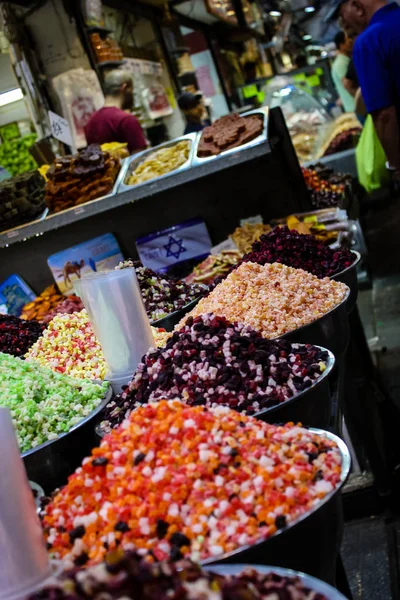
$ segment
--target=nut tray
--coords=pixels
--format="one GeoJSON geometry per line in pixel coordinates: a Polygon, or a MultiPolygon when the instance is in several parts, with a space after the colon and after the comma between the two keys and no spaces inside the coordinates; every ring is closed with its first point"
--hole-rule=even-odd
{"type": "Polygon", "coordinates": [[[241,150],[256,146],[268,140],[268,132],[269,114],[268,109],[264,107],[263,109],[258,109],[247,112],[240,115],[242,117],[254,115],[258,115],[262,116],[264,123],[262,133],[251,141],[237,147],[224,151],[217,155],[202,158],[197,156],[197,149],[201,136],[201,131],[197,138],[195,150],[192,163],[192,167],[199,166],[208,162],[234,154],[241,150]]]}
{"type": "Polygon", "coordinates": [[[120,193],[135,187],[152,184],[159,180],[176,174],[189,168],[190,168],[195,151],[197,133],[192,133],[180,137],[165,143],[132,156],[126,159],[124,164],[122,167],[116,182],[116,193],[120,193]],[[152,154],[164,148],[174,147],[178,142],[188,140],[191,145],[188,160],[181,166],[174,170],[150,180],[139,184],[129,185],[126,182],[127,180],[139,165],[152,154]]]}
{"type": "Polygon", "coordinates": [[[300,517],[267,539],[238,549],[220,556],[202,561],[202,565],[215,565],[219,563],[240,564],[284,565],[289,568],[301,571],[322,579],[332,584],[335,584],[335,567],[343,533],[343,515],[341,495],[340,491],[346,480],[350,471],[351,462],[349,450],[343,441],[332,433],[318,429],[311,429],[316,433],[335,441],[339,448],[342,456],[341,480],[337,488],[320,501],[313,510],[300,517]]]}
{"type": "Polygon", "coordinates": [[[28,478],[41,486],[48,494],[67,482],[68,477],[80,464],[83,458],[89,454],[93,446],[97,445],[98,439],[94,432],[94,422],[97,416],[110,401],[112,397],[112,390],[111,385],[106,392],[103,399],[92,412],[73,427],[70,431],[25,452],[21,455],[23,459],[28,478]]]}

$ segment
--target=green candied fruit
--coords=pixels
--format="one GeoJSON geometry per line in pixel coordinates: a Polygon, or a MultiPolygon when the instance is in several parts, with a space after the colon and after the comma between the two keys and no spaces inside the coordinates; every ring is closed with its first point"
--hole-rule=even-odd
{"type": "Polygon", "coordinates": [[[0,406],[6,407],[10,409],[21,452],[29,450],[57,437],[63,433],[67,433],[71,428],[89,415],[99,404],[102,400],[108,387],[108,383],[98,384],[87,381],[77,380],[34,363],[29,363],[20,359],[7,354],[0,353],[0,406]]]}

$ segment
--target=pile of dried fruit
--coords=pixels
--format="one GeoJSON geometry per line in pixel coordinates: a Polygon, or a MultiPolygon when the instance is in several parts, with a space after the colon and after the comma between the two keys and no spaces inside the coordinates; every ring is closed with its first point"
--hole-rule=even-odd
{"type": "Polygon", "coordinates": [[[348,249],[343,247],[333,250],[319,241],[312,235],[306,235],[290,229],[286,227],[277,227],[272,231],[253,244],[252,251],[244,256],[242,261],[256,263],[262,265],[269,263],[281,263],[285,265],[306,271],[320,278],[331,277],[352,265],[355,260],[355,255],[348,249]]]}
{"type": "Polygon", "coordinates": [[[28,320],[35,319],[40,321],[61,302],[66,298],[59,292],[58,288],[54,283],[48,287],[33,301],[25,305],[23,308],[21,318],[28,320]]]}
{"type": "Polygon", "coordinates": [[[26,359],[52,369],[57,372],[81,379],[104,379],[108,369],[101,347],[92,329],[86,310],[71,314],[57,315],[50,322],[46,330],[26,355],[26,359]]]}
{"type": "Polygon", "coordinates": [[[44,509],[43,524],[49,551],[56,557],[73,560],[76,565],[93,564],[103,560],[108,550],[136,548],[144,553],[151,550],[155,560],[174,559],[189,556],[195,560],[218,556],[269,537],[315,508],[318,502],[337,487],[341,479],[341,453],[335,442],[327,437],[291,424],[280,426],[270,425],[223,407],[207,410],[203,407],[189,407],[177,401],[163,401],[138,408],[130,419],[108,435],[69,479],[68,483],[44,509]]]}
{"type": "Polygon", "coordinates": [[[58,304],[57,304],[55,308],[45,315],[41,320],[44,323],[49,323],[56,315],[67,314],[71,314],[83,310],[84,306],[81,300],[78,296],[74,295],[68,296],[58,304]]]}
{"type": "Polygon", "coordinates": [[[229,236],[231,240],[235,243],[241,255],[245,254],[245,253],[250,251],[253,243],[260,238],[261,235],[266,233],[271,230],[271,226],[267,224],[259,223],[250,223],[246,222],[241,226],[236,228],[234,232],[229,236]]]}
{"type": "Polygon", "coordinates": [[[118,265],[116,269],[134,267],[136,272],[147,315],[151,321],[155,321],[164,317],[180,309],[206,292],[208,287],[198,284],[187,285],[185,282],[179,282],[168,279],[164,276],[156,273],[150,269],[146,267],[139,261],[126,260],[118,265]]]}
{"type": "Polygon", "coordinates": [[[302,170],[306,185],[311,195],[311,201],[313,206],[318,209],[326,208],[334,206],[339,206],[343,202],[344,194],[344,186],[341,184],[332,183],[320,177],[315,170],[303,167],[302,170]]]}
{"type": "Polygon", "coordinates": [[[237,264],[242,255],[238,250],[224,250],[220,253],[215,255],[211,254],[207,258],[194,268],[193,272],[184,279],[187,284],[200,283],[209,285],[213,284],[216,279],[228,274],[233,266],[237,264]]]}
{"type": "Polygon", "coordinates": [[[4,406],[10,409],[21,452],[26,451],[69,431],[76,424],[92,412],[101,401],[107,388],[107,384],[97,385],[89,381],[79,380],[56,373],[47,368],[4,354],[0,353],[0,406],[4,406]]]}
{"type": "Polygon", "coordinates": [[[260,265],[250,262],[244,262],[227,276],[207,297],[201,299],[194,309],[183,318],[176,328],[177,331],[183,326],[189,316],[195,317],[202,314],[213,313],[218,316],[223,316],[231,321],[249,325],[268,339],[276,338],[310,323],[321,317],[338,305],[345,297],[348,290],[346,285],[326,278],[321,279],[300,269],[295,269],[279,263],[260,265]]]}
{"type": "Polygon", "coordinates": [[[15,356],[23,356],[36,341],[43,332],[44,326],[36,321],[25,321],[17,317],[10,315],[4,315],[0,314],[0,352],[6,353],[15,356]]]}
{"type": "Polygon", "coordinates": [[[164,349],[149,351],[143,358],[128,388],[107,407],[106,416],[109,425],[116,427],[133,408],[141,404],[156,401],[162,398],[169,399],[180,398],[190,405],[204,405],[208,407],[215,405],[227,406],[240,412],[251,415],[284,402],[308,388],[319,378],[326,368],[327,352],[311,345],[292,344],[286,340],[268,341],[261,334],[242,324],[232,323],[223,318],[212,315],[202,315],[194,319],[190,317],[181,331],[174,333],[164,349]]]}
{"type": "Polygon", "coordinates": [[[133,552],[124,552],[120,550],[109,554],[102,564],[84,569],[67,571],[61,575],[58,581],[30,596],[28,600],[100,600],[100,598],[134,600],[158,600],[162,598],[185,600],[270,600],[329,600],[323,595],[315,592],[305,585],[300,578],[288,572],[288,576],[278,574],[273,571],[265,574],[249,567],[237,575],[223,576],[201,570],[200,566],[184,559],[177,564],[166,562],[153,564],[133,552]]]}

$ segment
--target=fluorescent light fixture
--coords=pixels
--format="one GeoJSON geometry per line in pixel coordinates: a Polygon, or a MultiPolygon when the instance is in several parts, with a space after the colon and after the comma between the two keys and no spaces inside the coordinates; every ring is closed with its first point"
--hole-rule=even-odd
{"type": "Polygon", "coordinates": [[[269,15],[272,17],[280,17],[282,13],[281,12],[276,10],[273,10],[269,12],[269,15]]]}
{"type": "Polygon", "coordinates": [[[311,40],[312,38],[312,36],[308,34],[304,35],[302,39],[305,41],[311,40]]]}
{"type": "Polygon", "coordinates": [[[17,88],[0,94],[0,106],[4,106],[23,99],[23,93],[21,89],[17,88]]]}
{"type": "Polygon", "coordinates": [[[304,8],[304,12],[309,13],[311,13],[315,11],[315,7],[312,6],[308,6],[304,8]]]}

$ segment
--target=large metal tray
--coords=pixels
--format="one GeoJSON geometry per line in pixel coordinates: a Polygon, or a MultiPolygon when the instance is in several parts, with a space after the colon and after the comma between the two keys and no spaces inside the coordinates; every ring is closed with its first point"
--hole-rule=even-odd
{"type": "Polygon", "coordinates": [[[311,511],[297,519],[267,539],[251,545],[244,546],[220,556],[202,561],[202,565],[229,564],[254,564],[283,566],[296,570],[307,573],[334,585],[336,560],[341,543],[343,532],[343,515],[341,495],[340,491],[348,477],[350,471],[351,461],[349,450],[343,441],[332,433],[318,429],[310,429],[315,433],[335,441],[339,448],[342,456],[341,479],[338,487],[329,494],[311,511]]]}
{"type": "Polygon", "coordinates": [[[348,267],[330,278],[333,280],[338,281],[344,283],[348,286],[350,290],[350,294],[347,303],[347,311],[350,312],[354,307],[357,301],[358,293],[357,267],[361,259],[361,255],[358,251],[350,250],[355,257],[353,264],[348,267]]]}
{"type": "Polygon", "coordinates": [[[197,304],[203,296],[199,296],[184,306],[180,309],[155,321],[152,321],[151,324],[154,327],[164,328],[167,332],[173,332],[175,327],[185,315],[187,313],[191,311],[197,304]]]}
{"type": "Polygon", "coordinates": [[[324,582],[311,576],[295,570],[271,566],[267,566],[255,564],[220,564],[222,565],[206,566],[205,570],[222,576],[239,575],[246,569],[250,568],[255,570],[262,574],[267,575],[271,573],[274,573],[283,577],[298,577],[306,588],[310,589],[318,594],[322,595],[328,600],[347,600],[338,590],[324,582]]]}
{"type": "Polygon", "coordinates": [[[90,454],[91,449],[98,444],[98,438],[94,432],[94,426],[97,416],[110,401],[112,397],[112,390],[111,385],[105,394],[104,398],[92,412],[78,423],[68,432],[59,436],[55,440],[50,440],[39,446],[23,453],[22,457],[29,479],[41,486],[48,494],[67,482],[68,477],[80,464],[84,457],[90,454]]]}
{"type": "Polygon", "coordinates": [[[129,190],[135,187],[146,185],[152,185],[156,186],[158,181],[165,178],[190,168],[195,153],[197,133],[191,133],[149,149],[134,155],[126,159],[124,164],[122,167],[116,182],[116,192],[119,193],[129,190]],[[189,141],[191,145],[188,159],[184,164],[168,173],[156,177],[145,182],[132,185],[128,185],[126,182],[128,178],[141,163],[157,151],[174,146],[178,143],[185,140],[189,141]]]}
{"type": "Polygon", "coordinates": [[[307,427],[328,428],[331,415],[331,397],[328,378],[334,367],[335,363],[335,356],[328,350],[322,348],[320,349],[328,352],[328,357],[326,369],[311,387],[294,396],[288,400],[270,408],[267,408],[253,415],[257,419],[270,423],[285,423],[291,421],[300,422],[307,427]]]}
{"type": "Polygon", "coordinates": [[[305,343],[316,345],[330,350],[338,361],[343,356],[347,348],[349,337],[349,328],[347,308],[347,303],[351,293],[349,288],[346,294],[342,301],[330,311],[318,319],[308,324],[287,333],[279,337],[287,339],[291,342],[305,343]]]}
{"type": "Polygon", "coordinates": [[[265,106],[263,109],[256,109],[242,114],[239,116],[244,117],[254,115],[259,115],[263,117],[264,123],[262,133],[251,141],[244,144],[222,152],[217,155],[206,157],[197,157],[197,151],[198,146],[201,136],[201,132],[198,136],[194,155],[192,163],[193,167],[201,165],[236,153],[245,149],[253,147],[265,142],[268,138],[268,133],[269,111],[265,106]]]}

